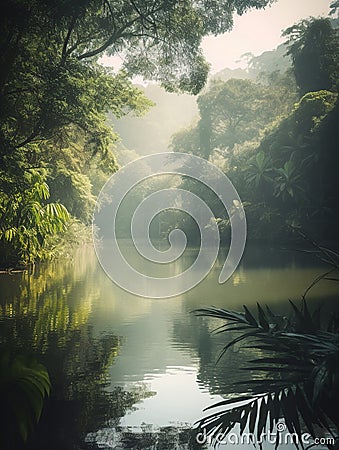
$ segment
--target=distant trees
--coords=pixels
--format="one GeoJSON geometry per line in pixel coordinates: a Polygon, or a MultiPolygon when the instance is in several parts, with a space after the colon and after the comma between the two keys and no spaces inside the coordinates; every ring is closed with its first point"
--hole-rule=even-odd
{"type": "MultiPolygon", "coordinates": [[[[225,81],[212,81],[206,90],[198,99],[200,118],[196,124],[175,134],[172,139],[173,151],[190,152],[217,161],[230,177],[246,205],[250,236],[258,238],[283,236],[286,222],[298,224],[310,233],[322,232],[335,238],[336,222],[339,218],[337,168],[339,163],[338,156],[338,75],[339,59],[337,54],[338,30],[333,28],[328,19],[309,19],[287,29],[285,33],[288,38],[288,51],[292,60],[292,69],[284,73],[265,71],[265,57],[262,64],[259,56],[255,58],[255,64],[262,69],[257,81],[233,79],[225,81]]],[[[269,61],[274,61],[274,54],[269,56],[269,61]]],[[[218,223],[223,226],[228,221],[223,220],[218,223]]]]}
{"type": "Polygon", "coordinates": [[[208,159],[213,152],[221,152],[224,156],[232,154],[236,145],[258,138],[264,129],[277,118],[285,115],[296,99],[293,89],[291,90],[289,82],[294,80],[276,75],[274,80],[267,80],[269,84],[263,84],[249,80],[231,79],[225,82],[218,80],[212,81],[206,92],[200,95],[197,100],[200,114],[200,120],[196,126],[179,132],[173,136],[172,147],[174,151],[190,151],[208,159]]]}
{"type": "MultiPolygon", "coordinates": [[[[187,94],[181,94],[171,93],[166,91],[157,84],[153,83],[149,83],[146,87],[140,87],[146,97],[152,101],[155,105],[142,117],[130,115],[117,119],[109,115],[109,120],[113,127],[119,134],[123,145],[128,149],[137,153],[134,157],[141,156],[152,153],[164,152],[168,150],[168,144],[173,133],[177,131],[184,124],[189,123],[192,118],[196,115],[198,110],[195,97],[187,94]]],[[[118,142],[114,150],[117,158],[125,162],[129,152],[118,142]]]]}
{"type": "MultiPolygon", "coordinates": [[[[214,1],[172,0],[95,0],[58,1],[54,0],[5,0],[1,7],[0,29],[0,186],[5,195],[0,194],[0,229],[6,232],[8,223],[4,205],[8,200],[31,188],[25,172],[43,168],[47,170],[44,181],[50,184],[51,199],[59,203],[65,202],[71,213],[88,223],[92,199],[91,184],[98,188],[97,175],[101,181],[104,172],[111,173],[117,169],[111,146],[117,137],[105,121],[108,110],[117,118],[132,111],[139,115],[151,105],[139,89],[133,86],[127,74],[139,74],[159,82],[170,91],[199,92],[206,81],[208,66],[201,53],[200,45],[203,35],[223,33],[232,27],[232,13],[242,14],[249,8],[262,8],[272,0],[237,0],[231,3],[223,0],[214,1]],[[124,71],[116,74],[98,64],[98,58],[104,51],[113,56],[119,52],[124,54],[124,71]],[[90,201],[86,202],[85,190],[90,201]]],[[[41,208],[45,205],[47,199],[41,199],[41,208]]]]}
{"type": "Polygon", "coordinates": [[[208,91],[199,97],[198,102],[201,118],[198,126],[200,135],[200,153],[207,158],[215,148],[231,153],[236,145],[250,140],[259,135],[261,130],[271,122],[273,118],[283,113],[286,108],[285,104],[288,91],[285,87],[285,97],[283,97],[276,86],[266,86],[247,80],[237,80],[231,79],[224,83],[219,81],[212,83],[208,91]]]}

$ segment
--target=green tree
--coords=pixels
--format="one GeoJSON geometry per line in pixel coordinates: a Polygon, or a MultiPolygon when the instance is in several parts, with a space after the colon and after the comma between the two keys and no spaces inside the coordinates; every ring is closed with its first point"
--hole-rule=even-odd
{"type": "Polygon", "coordinates": [[[295,99],[288,79],[276,76],[267,77],[267,84],[257,83],[249,80],[231,79],[226,81],[216,80],[212,81],[206,92],[200,95],[197,100],[200,114],[200,119],[196,128],[190,128],[175,135],[172,141],[172,148],[176,151],[184,151],[185,147],[191,152],[195,145],[195,153],[207,159],[214,151],[218,151],[226,158],[232,157],[236,146],[260,137],[267,126],[279,117],[286,114],[295,99]]]}
{"type": "Polygon", "coordinates": [[[254,137],[258,130],[260,117],[258,113],[262,116],[266,113],[259,105],[258,99],[263,95],[263,88],[248,80],[238,80],[232,79],[225,82],[217,81],[213,83],[208,91],[199,97],[198,102],[201,118],[199,124],[200,138],[201,146],[200,151],[207,158],[214,148],[224,149],[230,153],[233,149],[235,144],[249,140],[254,137]]]}
{"type": "Polygon", "coordinates": [[[177,152],[196,154],[199,152],[200,144],[199,131],[197,126],[192,126],[180,130],[172,136],[170,145],[173,150],[177,152]]]}
{"type": "Polygon", "coordinates": [[[242,55],[242,58],[246,58],[248,66],[248,71],[252,78],[254,76],[259,77],[263,74],[270,74],[279,72],[279,73],[283,74],[291,68],[292,64],[291,59],[286,53],[286,45],[281,43],[276,49],[263,52],[260,56],[255,56],[251,53],[249,53],[242,55]]]}
{"type": "Polygon", "coordinates": [[[117,119],[131,111],[142,114],[151,104],[138,89],[133,86],[127,74],[139,74],[162,83],[170,91],[180,90],[197,93],[206,81],[208,66],[201,53],[200,44],[204,35],[221,33],[231,28],[233,12],[241,14],[251,7],[264,8],[271,0],[238,0],[231,3],[222,1],[158,0],[95,0],[62,1],[48,0],[4,0],[0,22],[0,63],[2,68],[0,79],[0,187],[6,196],[15,196],[32,188],[26,175],[27,170],[47,168],[52,198],[63,202],[63,188],[68,182],[70,191],[66,202],[71,212],[88,222],[90,203],[85,203],[84,192],[91,198],[90,185],[93,180],[93,163],[101,165],[100,171],[110,173],[117,168],[112,153],[112,145],[117,138],[105,120],[109,110],[117,119]],[[124,53],[124,71],[116,73],[98,64],[98,58],[105,52],[109,55],[124,53]],[[68,167],[68,159],[77,159],[79,152],[75,148],[78,144],[87,158],[76,169],[68,167]],[[105,159],[104,165],[96,158],[99,154],[105,159]]]}
{"type": "Polygon", "coordinates": [[[69,220],[69,214],[65,207],[59,203],[48,203],[49,193],[49,188],[46,182],[46,173],[35,170],[25,172],[28,179],[29,187],[21,192],[0,195],[0,245],[2,256],[1,264],[7,262],[14,264],[20,262],[24,264],[32,262],[36,259],[42,257],[45,250],[45,243],[47,238],[59,232],[64,231],[69,220]]]}
{"type": "Polygon", "coordinates": [[[308,92],[323,90],[335,91],[338,87],[339,67],[339,61],[337,55],[337,51],[339,44],[339,33],[338,29],[333,28],[330,19],[313,19],[304,20],[288,28],[284,31],[283,35],[287,36],[288,52],[292,59],[294,72],[301,96],[308,92]]]}

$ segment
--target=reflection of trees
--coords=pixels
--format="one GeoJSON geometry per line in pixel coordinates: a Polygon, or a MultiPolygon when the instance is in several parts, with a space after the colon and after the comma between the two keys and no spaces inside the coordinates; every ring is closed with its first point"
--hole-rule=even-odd
{"type": "MultiPolygon", "coordinates": [[[[235,383],[239,381],[244,381],[248,379],[248,373],[243,373],[239,370],[243,365],[243,361],[248,360],[249,350],[234,348],[228,351],[221,360],[217,362],[217,358],[225,344],[225,337],[215,334],[211,336],[211,330],[216,329],[218,325],[214,319],[213,323],[207,318],[196,317],[191,314],[187,314],[186,316],[182,316],[173,323],[173,339],[180,347],[191,348],[192,356],[199,358],[198,382],[203,388],[207,388],[211,394],[225,394],[237,391],[235,383]]],[[[236,337],[236,334],[230,332],[228,336],[230,340],[236,337]]],[[[253,354],[253,349],[251,349],[251,356],[260,356],[253,354]]]]}
{"type": "Polygon", "coordinates": [[[107,372],[119,350],[121,339],[117,336],[109,334],[95,338],[92,328],[88,322],[92,306],[92,299],[99,295],[99,288],[95,280],[95,260],[92,253],[84,254],[72,261],[49,265],[31,275],[21,274],[3,277],[0,282],[3,286],[0,310],[1,342],[11,347],[14,352],[29,355],[33,355],[47,367],[52,381],[52,394],[46,403],[38,428],[25,448],[37,450],[44,449],[72,450],[80,447],[86,433],[103,426],[106,420],[123,416],[129,408],[146,393],[140,391],[124,392],[121,388],[109,393],[105,388],[108,383],[107,372]]]}
{"type": "Polygon", "coordinates": [[[37,352],[43,353],[47,352],[47,341],[51,332],[57,336],[59,345],[64,345],[67,336],[70,332],[80,329],[88,320],[91,309],[91,302],[94,297],[99,294],[98,288],[95,283],[83,283],[82,280],[93,279],[93,267],[94,261],[89,252],[84,251],[81,258],[77,258],[73,261],[61,261],[37,269],[33,274],[24,273],[6,277],[2,280],[2,293],[4,301],[0,310],[0,316],[14,319],[3,323],[5,330],[4,336],[8,336],[11,341],[12,332],[17,332],[16,343],[20,346],[33,346],[37,352]],[[10,329],[15,326],[19,328],[15,331],[10,329]]]}
{"type": "Polygon", "coordinates": [[[112,335],[107,335],[98,339],[94,339],[91,326],[83,325],[80,329],[70,332],[63,347],[59,347],[57,336],[52,332],[48,344],[48,350],[45,354],[44,363],[49,367],[53,385],[52,396],[46,407],[37,431],[29,444],[28,449],[63,449],[67,450],[82,448],[84,438],[87,432],[95,430],[103,426],[108,419],[117,419],[125,414],[127,410],[142,396],[142,392],[126,392],[121,389],[117,389],[111,392],[104,390],[107,384],[107,371],[118,351],[120,344],[120,339],[112,335]]]}
{"type": "MultiPolygon", "coordinates": [[[[247,362],[253,359],[263,357],[263,353],[257,348],[241,348],[237,344],[228,350],[224,356],[218,361],[218,357],[227,342],[231,342],[239,333],[231,331],[227,334],[227,339],[225,342],[225,335],[210,332],[215,329],[223,323],[214,318],[213,322],[209,317],[197,317],[190,313],[194,309],[200,306],[198,302],[190,301],[184,304],[184,314],[178,315],[174,318],[171,338],[175,345],[186,350],[189,349],[191,354],[194,359],[198,358],[198,371],[197,380],[202,388],[207,388],[211,394],[216,394],[223,395],[237,392],[239,388],[235,383],[248,381],[251,377],[255,375],[255,371],[240,370],[245,367],[247,362]]],[[[322,311],[324,316],[331,311],[337,310],[337,297],[330,295],[326,296],[326,291],[320,291],[319,298],[312,300],[313,307],[323,305],[322,311]]],[[[274,309],[283,315],[286,314],[286,306],[278,302],[274,304],[274,309]]],[[[224,302],[220,302],[216,299],[214,303],[223,308],[228,304],[224,302]]],[[[252,293],[256,289],[252,286],[252,293]]]]}

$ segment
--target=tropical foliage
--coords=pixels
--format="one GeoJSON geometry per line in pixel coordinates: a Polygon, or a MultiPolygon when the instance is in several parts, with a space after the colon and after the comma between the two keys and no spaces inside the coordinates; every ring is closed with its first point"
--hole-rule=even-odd
{"type": "Polygon", "coordinates": [[[2,255],[3,261],[11,262],[15,264],[17,255],[19,257],[22,264],[26,264],[44,256],[44,252],[49,250],[46,247],[46,240],[57,233],[65,230],[70,218],[67,210],[61,203],[48,203],[49,193],[49,188],[46,182],[46,172],[35,170],[30,171],[26,171],[25,176],[29,187],[21,192],[3,194],[0,198],[0,246],[2,250],[2,255]]]}
{"type": "MultiPolygon", "coordinates": [[[[237,0],[231,3],[220,1],[210,2],[170,0],[77,1],[73,2],[48,0],[6,0],[1,10],[0,27],[0,62],[2,69],[0,77],[0,183],[0,203],[8,205],[9,199],[19,202],[22,195],[36,188],[30,182],[29,171],[46,169],[47,177],[42,181],[48,184],[52,203],[65,206],[70,214],[86,224],[90,222],[94,199],[106,178],[117,169],[113,148],[118,136],[106,121],[107,113],[117,119],[131,112],[138,115],[146,111],[152,104],[131,81],[132,75],[142,75],[145,79],[157,81],[169,91],[199,93],[207,79],[208,65],[203,56],[200,47],[203,36],[225,32],[232,27],[232,17],[234,13],[242,14],[250,8],[263,8],[273,0],[237,0]],[[99,56],[112,56],[120,53],[124,55],[123,69],[119,71],[102,67],[99,56]]],[[[5,265],[13,263],[6,260],[10,254],[18,262],[32,261],[46,256],[33,241],[33,231],[27,232],[27,223],[2,224],[3,235],[2,244],[5,265]],[[30,244],[25,245],[24,233],[29,234],[30,244]]],[[[53,208],[55,218],[61,214],[61,206],[44,208],[53,208]]],[[[0,221],[7,220],[7,216],[0,215],[0,221]]],[[[31,222],[30,231],[35,226],[31,222]]]]}
{"type": "Polygon", "coordinates": [[[0,426],[1,432],[1,436],[0,440],[2,448],[8,449],[12,448],[21,438],[24,442],[32,432],[40,418],[44,402],[45,397],[50,394],[51,385],[48,373],[45,367],[37,362],[33,359],[11,355],[9,351],[2,349],[0,356],[0,373],[1,421],[0,426]]]}
{"type": "Polygon", "coordinates": [[[219,359],[232,347],[245,343],[244,348],[254,351],[261,356],[250,361],[245,369],[251,373],[251,379],[238,383],[239,396],[233,396],[208,408],[217,410],[199,421],[198,425],[214,438],[218,434],[224,437],[236,426],[240,426],[240,434],[250,431],[254,443],[262,443],[267,432],[275,435],[279,444],[279,428],[277,424],[283,420],[289,433],[298,437],[295,444],[302,446],[302,433],[306,431],[315,439],[320,429],[332,436],[337,443],[339,439],[339,418],[336,403],[339,393],[339,318],[334,316],[322,323],[320,319],[320,307],[311,311],[305,299],[309,290],[322,279],[339,281],[335,274],[339,269],[339,255],[332,251],[317,245],[317,255],[332,267],[317,279],[304,291],[301,307],[290,301],[292,312],[289,318],[274,314],[269,307],[264,308],[258,303],[256,316],[244,305],[244,312],[236,312],[219,308],[202,308],[195,311],[196,314],[219,319],[221,325],[216,329],[217,334],[235,332],[236,336],[224,346],[219,359]]]}
{"type": "MultiPolygon", "coordinates": [[[[182,152],[190,152],[211,160],[227,173],[246,206],[249,237],[260,239],[288,239],[289,233],[285,223],[299,225],[311,235],[325,234],[330,238],[336,238],[336,224],[339,217],[337,192],[339,187],[336,172],[338,164],[338,88],[337,84],[339,59],[337,53],[338,30],[329,19],[315,19],[311,18],[289,28],[284,33],[287,39],[284,49],[290,57],[291,68],[284,72],[287,66],[281,66],[281,71],[273,71],[274,53],[260,57],[249,56],[247,76],[251,77],[254,69],[258,75],[256,81],[242,79],[214,79],[197,100],[200,116],[197,122],[175,134],[172,139],[172,150],[182,152]]],[[[221,234],[227,233],[227,222],[222,212],[217,211],[221,234]]],[[[282,59],[280,46],[276,51],[282,59]]]]}
{"type": "Polygon", "coordinates": [[[329,19],[316,19],[304,20],[286,29],[283,35],[288,37],[288,53],[292,58],[295,77],[301,95],[323,89],[328,90],[338,90],[339,63],[336,54],[339,42],[339,34],[337,28],[333,28],[329,19]]]}
{"type": "Polygon", "coordinates": [[[274,315],[270,309],[264,310],[258,303],[258,315],[257,319],[244,305],[245,313],[240,313],[219,309],[202,309],[196,313],[228,321],[218,332],[247,330],[225,346],[224,352],[233,345],[246,339],[250,344],[246,347],[259,350],[268,356],[252,360],[247,368],[254,376],[245,382],[246,387],[237,389],[243,394],[215,404],[213,408],[227,406],[224,410],[213,413],[199,421],[199,427],[205,428],[208,433],[212,434],[221,432],[225,437],[236,425],[240,424],[240,433],[244,432],[247,428],[257,441],[261,441],[263,432],[280,434],[275,425],[283,419],[290,434],[296,433],[302,443],[301,434],[303,430],[309,432],[313,438],[317,438],[316,431],[320,427],[336,438],[338,434],[338,418],[335,400],[338,395],[338,356],[339,352],[338,337],[338,328],[331,323],[327,330],[320,330],[317,323],[319,311],[311,312],[304,301],[301,310],[292,303],[295,315],[292,320],[288,321],[282,317],[274,315]]]}
{"type": "Polygon", "coordinates": [[[284,115],[293,104],[296,98],[291,87],[292,78],[277,79],[274,85],[265,85],[248,80],[232,79],[226,81],[212,80],[207,91],[200,95],[197,100],[200,116],[195,133],[191,128],[174,135],[172,143],[173,150],[178,151],[187,149],[207,159],[215,151],[222,152],[226,157],[234,152],[236,146],[260,136],[260,132],[279,116],[284,115]],[[186,142],[195,135],[200,137],[189,146],[186,142]]]}

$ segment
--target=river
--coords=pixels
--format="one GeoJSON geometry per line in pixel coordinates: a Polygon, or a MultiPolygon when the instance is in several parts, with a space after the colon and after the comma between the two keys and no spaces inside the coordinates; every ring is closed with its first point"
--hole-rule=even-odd
{"type": "MultiPolygon", "coordinates": [[[[204,415],[204,408],[222,399],[222,395],[234,391],[234,382],[247,379],[249,373],[238,371],[246,356],[246,351],[236,348],[228,352],[218,365],[216,359],[226,339],[224,335],[212,336],[211,331],[218,323],[196,316],[191,312],[197,308],[210,305],[240,310],[243,304],[254,308],[257,301],[279,313],[288,311],[288,299],[298,300],[305,289],[324,270],[324,266],[311,255],[262,247],[247,247],[241,264],[231,278],[223,285],[218,284],[218,277],[223,258],[222,254],[206,279],[190,291],[177,297],[168,299],[153,299],[136,297],[118,287],[106,276],[98,262],[92,247],[88,246],[70,255],[68,259],[53,262],[34,269],[31,273],[1,274],[0,279],[0,320],[2,341],[15,348],[18,353],[33,355],[47,366],[53,382],[53,393],[47,403],[38,429],[27,448],[69,450],[74,449],[114,448],[114,431],[118,425],[140,431],[142,427],[188,426],[204,415]]],[[[337,283],[322,281],[308,295],[310,305],[324,303],[324,315],[333,310],[338,290],[337,283]]],[[[194,259],[195,251],[186,251],[186,262],[194,259]]],[[[162,448],[173,448],[168,443],[162,448]]]]}

